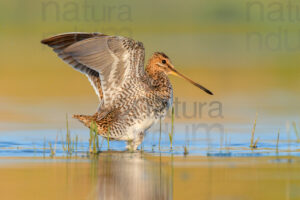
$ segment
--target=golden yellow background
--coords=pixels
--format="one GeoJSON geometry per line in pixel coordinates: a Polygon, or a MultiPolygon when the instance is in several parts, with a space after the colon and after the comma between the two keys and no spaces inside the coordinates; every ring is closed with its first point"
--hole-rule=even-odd
{"type": "MultiPolygon", "coordinates": [[[[65,113],[93,113],[97,107],[97,98],[85,76],[74,70],[62,61],[47,47],[41,44],[40,40],[46,37],[61,33],[78,31],[91,32],[102,32],[107,34],[128,36],[143,42],[146,49],[147,59],[155,51],[163,51],[170,57],[174,65],[182,72],[214,92],[214,96],[208,96],[183,80],[171,77],[173,83],[175,96],[188,102],[207,102],[218,101],[222,102],[224,117],[229,120],[252,120],[257,112],[266,118],[270,115],[282,117],[282,122],[299,114],[299,103],[300,80],[299,55],[300,45],[299,22],[289,19],[289,14],[295,16],[297,12],[287,10],[288,2],[281,2],[274,6],[274,1],[222,1],[194,0],[184,1],[174,0],[158,1],[117,0],[111,1],[57,1],[13,0],[0,2],[0,52],[1,56],[0,77],[0,122],[3,128],[25,128],[20,124],[35,123],[37,127],[41,124],[51,127],[60,127],[64,126],[65,113]],[[17,126],[13,124],[20,122],[17,126]]],[[[298,4],[294,2],[291,8],[297,8],[298,4]]]]}

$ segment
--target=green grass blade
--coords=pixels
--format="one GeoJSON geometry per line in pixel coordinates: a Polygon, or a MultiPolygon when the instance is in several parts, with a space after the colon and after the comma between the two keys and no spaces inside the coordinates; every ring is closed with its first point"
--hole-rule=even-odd
{"type": "Polygon", "coordinates": [[[296,122],[294,120],[292,123],[296,137],[297,137],[297,141],[300,142],[300,136],[298,130],[296,126],[296,122]]]}
{"type": "Polygon", "coordinates": [[[108,151],[110,148],[109,144],[110,140],[109,142],[110,138],[110,127],[108,128],[107,137],[107,141],[108,149],[107,147],[108,151]]]}
{"type": "Polygon", "coordinates": [[[162,121],[160,116],[160,129],[159,142],[159,151],[161,148],[161,141],[162,127],[162,121]]]}
{"type": "Polygon", "coordinates": [[[256,148],[255,142],[258,142],[258,140],[254,142],[255,129],[256,129],[257,118],[258,114],[256,112],[256,116],[252,130],[251,137],[250,148],[256,148]]]}
{"type": "Polygon", "coordinates": [[[279,141],[280,133],[280,129],[278,130],[277,139],[276,147],[276,151],[278,154],[279,141]]]}

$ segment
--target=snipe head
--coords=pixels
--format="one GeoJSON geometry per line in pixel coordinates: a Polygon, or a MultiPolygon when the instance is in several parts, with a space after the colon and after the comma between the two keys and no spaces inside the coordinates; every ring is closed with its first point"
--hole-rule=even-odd
{"type": "Polygon", "coordinates": [[[168,75],[174,75],[182,78],[186,80],[197,87],[209,94],[212,95],[214,94],[212,92],[201,85],[195,82],[181,73],[176,70],[175,68],[172,64],[168,56],[165,54],[161,52],[155,52],[150,59],[149,62],[148,66],[152,66],[147,70],[151,70],[153,74],[154,73],[162,72],[168,75]]]}

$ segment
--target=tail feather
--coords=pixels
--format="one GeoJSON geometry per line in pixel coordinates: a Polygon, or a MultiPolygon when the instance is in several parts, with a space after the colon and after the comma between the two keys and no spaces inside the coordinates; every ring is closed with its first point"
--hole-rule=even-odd
{"type": "Polygon", "coordinates": [[[94,120],[93,118],[94,118],[93,116],[85,115],[73,115],[73,118],[77,119],[81,122],[86,126],[89,128],[90,128],[91,124],[94,120]]]}
{"type": "Polygon", "coordinates": [[[73,115],[73,118],[77,119],[86,126],[86,127],[91,128],[91,126],[92,122],[96,122],[98,130],[98,134],[105,137],[106,136],[106,132],[108,131],[104,130],[104,127],[98,124],[96,120],[97,120],[97,116],[95,115],[92,116],[88,115],[73,115]]]}
{"type": "Polygon", "coordinates": [[[92,116],[88,115],[73,115],[73,118],[77,119],[90,129],[92,122],[96,122],[96,123],[98,130],[98,134],[104,137],[107,137],[108,132],[110,132],[110,139],[117,139],[118,137],[119,136],[115,134],[114,129],[115,131],[114,124],[118,118],[118,110],[114,110],[110,112],[98,113],[96,113],[93,115],[92,116]],[[100,116],[100,120],[99,118],[100,116]]]}

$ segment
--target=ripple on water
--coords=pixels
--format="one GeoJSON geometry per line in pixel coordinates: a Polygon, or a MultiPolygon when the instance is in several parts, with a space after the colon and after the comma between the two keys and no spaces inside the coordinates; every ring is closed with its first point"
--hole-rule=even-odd
{"type": "MultiPolygon", "coordinates": [[[[227,133],[226,136],[212,133],[211,135],[203,134],[194,135],[175,132],[173,140],[173,149],[170,151],[170,146],[169,135],[165,133],[161,133],[161,142],[159,147],[159,140],[160,136],[159,132],[150,132],[146,136],[143,143],[140,147],[147,153],[170,155],[168,154],[181,155],[185,154],[192,155],[198,155],[214,157],[250,157],[273,156],[300,156],[299,144],[294,137],[287,139],[282,132],[281,137],[277,148],[277,142],[274,134],[264,133],[256,133],[255,137],[259,137],[258,147],[253,149],[249,148],[250,142],[249,134],[245,134],[227,133]]],[[[54,150],[56,156],[65,156],[67,145],[65,141],[65,133],[54,130],[38,130],[33,131],[22,131],[0,132],[0,156],[9,157],[14,157],[51,156],[50,142],[53,151],[54,150]]],[[[89,131],[86,129],[71,130],[72,141],[70,145],[73,149],[72,154],[85,155],[89,150],[89,131]],[[75,135],[79,136],[77,146],[75,143],[75,135]]],[[[110,150],[119,151],[124,151],[126,146],[126,142],[110,141],[110,150]]],[[[107,143],[106,139],[102,140],[100,136],[99,141],[102,151],[107,151],[107,143]]]]}

